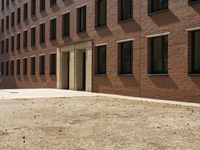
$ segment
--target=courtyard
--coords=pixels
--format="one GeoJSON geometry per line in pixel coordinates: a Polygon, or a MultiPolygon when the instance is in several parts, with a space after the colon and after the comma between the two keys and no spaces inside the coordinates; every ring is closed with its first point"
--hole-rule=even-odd
{"type": "Polygon", "coordinates": [[[140,99],[136,100],[125,97],[83,92],[78,92],[61,90],[61,91],[34,89],[36,90],[0,90],[0,149],[3,150],[86,150],[129,150],[148,149],[166,149],[195,150],[200,149],[200,109],[199,104],[169,102],[149,100],[149,101],[140,99]],[[39,92],[38,94],[33,92],[39,92]]]}

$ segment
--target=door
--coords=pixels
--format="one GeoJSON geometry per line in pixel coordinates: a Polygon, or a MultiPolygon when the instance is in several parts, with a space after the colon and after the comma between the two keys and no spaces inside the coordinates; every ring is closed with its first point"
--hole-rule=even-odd
{"type": "Polygon", "coordinates": [[[82,82],[83,88],[82,88],[84,92],[86,89],[86,51],[85,53],[84,51],[82,57],[83,57],[82,61],[83,59],[82,66],[83,64],[82,69],[83,69],[82,72],[83,77],[82,78],[82,82]]]}

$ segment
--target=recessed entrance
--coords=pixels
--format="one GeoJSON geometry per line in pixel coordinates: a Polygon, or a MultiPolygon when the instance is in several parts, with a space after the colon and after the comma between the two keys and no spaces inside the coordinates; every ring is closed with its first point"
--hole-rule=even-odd
{"type": "Polygon", "coordinates": [[[58,67],[57,74],[57,87],[61,89],[66,89],[82,91],[91,91],[92,89],[92,42],[84,42],[86,43],[81,43],[64,47],[57,49],[57,69],[58,67]]]}

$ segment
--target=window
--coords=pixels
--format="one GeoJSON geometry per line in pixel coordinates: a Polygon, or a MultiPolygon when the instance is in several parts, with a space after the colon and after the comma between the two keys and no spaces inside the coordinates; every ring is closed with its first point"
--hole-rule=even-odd
{"type": "Polygon", "coordinates": [[[27,75],[27,58],[24,58],[23,61],[23,75],[27,75]]]}
{"type": "Polygon", "coordinates": [[[6,53],[10,52],[9,51],[9,39],[10,38],[6,39],[6,53]]]}
{"type": "Polygon", "coordinates": [[[4,19],[2,19],[1,22],[1,31],[3,34],[4,30],[4,19]]]}
{"type": "Polygon", "coordinates": [[[35,75],[35,57],[31,57],[31,75],[35,75]]]}
{"type": "Polygon", "coordinates": [[[10,75],[14,75],[14,60],[11,60],[10,65],[10,75]]]}
{"type": "Polygon", "coordinates": [[[128,20],[126,19],[131,19],[133,16],[133,5],[132,0],[119,0],[119,21],[128,20]]]}
{"type": "Polygon", "coordinates": [[[23,47],[26,48],[27,48],[28,44],[28,31],[27,30],[23,32],[23,47]]]}
{"type": "Polygon", "coordinates": [[[13,27],[15,23],[15,15],[13,11],[11,14],[11,26],[13,27]]]}
{"type": "Polygon", "coordinates": [[[56,38],[56,18],[51,20],[50,21],[50,40],[55,40],[56,38]]]}
{"type": "Polygon", "coordinates": [[[70,30],[70,13],[63,14],[63,15],[62,19],[63,17],[62,26],[63,32],[62,33],[63,38],[64,37],[69,36],[70,32],[69,34],[70,30]]]}
{"type": "Polygon", "coordinates": [[[32,16],[36,15],[36,0],[32,0],[31,3],[31,14],[32,16]]]}
{"type": "Polygon", "coordinates": [[[40,0],[40,11],[44,11],[45,9],[45,4],[46,6],[45,1],[47,0],[40,0]]]}
{"type": "Polygon", "coordinates": [[[200,30],[196,30],[198,31],[193,31],[192,34],[192,73],[196,74],[200,74],[200,30]]]}
{"type": "Polygon", "coordinates": [[[119,74],[132,74],[133,72],[133,66],[132,68],[133,62],[132,63],[133,59],[133,43],[132,41],[128,41],[128,42],[119,43],[119,65],[120,63],[119,68],[119,74]]]}
{"type": "Polygon", "coordinates": [[[20,33],[18,33],[17,36],[17,49],[19,50],[20,49],[20,45],[21,41],[20,33]]]}
{"type": "Polygon", "coordinates": [[[45,41],[45,23],[41,24],[40,25],[40,43],[44,43],[45,41]]]}
{"type": "Polygon", "coordinates": [[[149,7],[150,5],[150,11],[149,9],[150,13],[151,13],[159,11],[166,9],[168,9],[168,0],[149,0],[150,2],[149,7]]]}
{"type": "Polygon", "coordinates": [[[97,59],[96,66],[97,70],[96,68],[96,74],[106,74],[106,45],[102,45],[104,46],[100,46],[96,47],[96,57],[97,59]]]}
{"type": "Polygon", "coordinates": [[[20,75],[20,71],[21,69],[20,64],[21,66],[20,61],[20,59],[18,59],[17,62],[17,73],[15,74],[20,75]]]}
{"type": "Polygon", "coordinates": [[[12,36],[11,39],[11,50],[13,53],[14,49],[14,36],[12,36]]]}
{"type": "Polygon", "coordinates": [[[4,46],[5,48],[4,44],[4,40],[2,40],[1,43],[1,54],[5,53],[4,52],[4,46]]]}
{"type": "Polygon", "coordinates": [[[78,8],[77,13],[78,14],[77,19],[78,19],[77,21],[78,27],[77,25],[78,30],[76,31],[81,32],[85,32],[86,30],[86,6],[82,6],[84,7],[78,8]]]}
{"type": "Polygon", "coordinates": [[[6,16],[6,30],[10,29],[9,28],[9,16],[6,16]]]}
{"type": "Polygon", "coordinates": [[[107,11],[107,0],[97,0],[96,5],[97,9],[96,7],[96,27],[101,27],[106,25],[107,11]]]}
{"type": "Polygon", "coordinates": [[[151,59],[151,72],[149,73],[154,74],[167,74],[168,72],[168,36],[162,36],[160,37],[154,37],[150,39],[150,47],[151,51],[150,49],[151,55],[150,53],[151,59]]]}
{"type": "Polygon", "coordinates": [[[9,7],[9,4],[10,0],[6,0],[6,6],[9,7]]]}
{"type": "Polygon", "coordinates": [[[20,24],[21,20],[21,9],[19,7],[17,10],[17,24],[20,24]]]}
{"type": "Polygon", "coordinates": [[[2,0],[1,6],[1,10],[4,11],[4,0],[2,0]]]}
{"type": "Polygon", "coordinates": [[[50,5],[51,7],[55,5],[56,5],[56,0],[50,0],[50,5]]]}
{"type": "Polygon", "coordinates": [[[9,61],[6,61],[5,64],[5,75],[8,76],[9,74],[9,61]]]}
{"type": "Polygon", "coordinates": [[[28,16],[28,3],[25,3],[24,6],[24,20],[27,20],[28,16]]]}
{"type": "Polygon", "coordinates": [[[35,32],[36,28],[34,27],[32,28],[31,29],[31,46],[35,46],[36,42],[36,30],[35,32]]]}
{"type": "Polygon", "coordinates": [[[5,75],[4,74],[4,62],[1,62],[1,76],[5,75]]]}
{"type": "Polygon", "coordinates": [[[44,56],[40,56],[40,69],[39,67],[40,71],[39,69],[40,75],[44,75],[45,73],[45,56],[43,55],[44,56]]]}
{"type": "Polygon", "coordinates": [[[50,57],[50,73],[51,75],[55,75],[56,73],[56,54],[51,54],[50,57]]]}

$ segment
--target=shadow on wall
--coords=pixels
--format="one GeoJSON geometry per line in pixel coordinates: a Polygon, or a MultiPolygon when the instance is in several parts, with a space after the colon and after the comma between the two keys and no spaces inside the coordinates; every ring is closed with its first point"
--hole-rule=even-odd
{"type": "Polygon", "coordinates": [[[193,83],[200,89],[200,80],[199,76],[191,76],[190,78],[193,83]]]}
{"type": "Polygon", "coordinates": [[[150,79],[151,81],[156,87],[164,89],[178,89],[178,88],[174,81],[168,76],[151,76],[150,79]]]}
{"type": "Polygon", "coordinates": [[[66,6],[72,5],[74,2],[73,0],[66,0],[68,1],[63,1],[66,6]]]}
{"type": "Polygon", "coordinates": [[[137,32],[141,31],[141,28],[139,24],[134,20],[132,21],[124,22],[119,24],[124,32],[127,33],[133,32],[137,32]]]}
{"type": "Polygon", "coordinates": [[[166,10],[161,13],[154,14],[150,15],[150,17],[156,25],[161,26],[166,26],[170,24],[176,23],[180,21],[170,10],[166,10]],[[160,19],[163,18],[165,19],[160,19]]]}
{"type": "Polygon", "coordinates": [[[104,37],[113,35],[110,29],[106,26],[107,27],[100,28],[96,30],[99,36],[104,37]]]}
{"type": "Polygon", "coordinates": [[[195,5],[197,4],[193,5],[190,6],[193,8],[199,15],[200,13],[200,4],[195,5]]]}
{"type": "Polygon", "coordinates": [[[137,81],[134,76],[119,76],[119,78],[123,86],[123,87],[128,88],[134,88],[132,87],[137,88],[139,87],[139,83],[137,81]]]}

